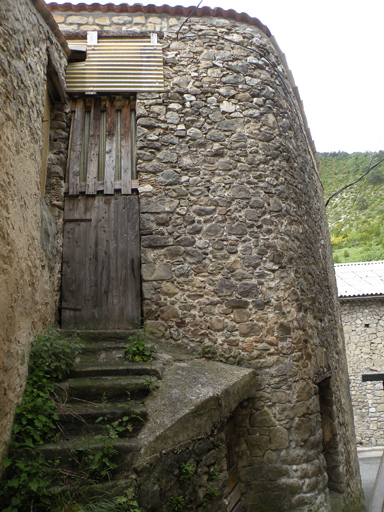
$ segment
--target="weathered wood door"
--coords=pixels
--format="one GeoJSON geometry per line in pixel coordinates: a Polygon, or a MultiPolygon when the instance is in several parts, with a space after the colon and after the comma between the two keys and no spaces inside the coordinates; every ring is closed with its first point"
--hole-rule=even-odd
{"type": "Polygon", "coordinates": [[[92,329],[130,329],[136,327],[140,317],[141,304],[140,289],[139,202],[137,195],[131,195],[133,156],[131,100],[123,98],[95,98],[89,101],[79,99],[74,106],[64,212],[64,224],[61,322],[63,328],[92,329]]]}

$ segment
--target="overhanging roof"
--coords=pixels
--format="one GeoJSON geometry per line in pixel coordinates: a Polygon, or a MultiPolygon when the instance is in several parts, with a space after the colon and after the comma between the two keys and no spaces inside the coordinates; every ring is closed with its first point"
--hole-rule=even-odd
{"type": "Polygon", "coordinates": [[[162,91],[164,87],[162,47],[158,44],[154,45],[149,38],[110,38],[106,39],[99,39],[95,45],[91,45],[81,40],[72,40],[71,45],[77,45],[86,44],[87,51],[86,61],[70,63],[67,68],[67,92],[85,92],[89,93],[104,92],[141,92],[162,91]]]}

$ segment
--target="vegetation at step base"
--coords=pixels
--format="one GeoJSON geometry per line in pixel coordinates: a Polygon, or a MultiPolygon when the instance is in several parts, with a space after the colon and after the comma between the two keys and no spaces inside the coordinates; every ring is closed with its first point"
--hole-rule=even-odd
{"type": "Polygon", "coordinates": [[[97,419],[95,423],[103,422],[103,424],[99,426],[107,431],[108,438],[113,439],[119,438],[119,436],[127,431],[131,433],[133,430],[132,420],[136,419],[140,421],[143,421],[140,415],[140,411],[136,410],[131,410],[129,415],[127,415],[122,418],[116,420],[111,423],[109,423],[110,418],[107,416],[104,417],[102,416],[97,419]]]}
{"type": "Polygon", "coordinates": [[[79,491],[83,494],[76,500],[73,499],[73,493],[69,492],[63,495],[54,512],[141,512],[138,503],[135,498],[132,488],[128,488],[121,496],[114,496],[113,491],[100,490],[97,484],[87,486],[83,486],[79,491]]]}
{"type": "Polygon", "coordinates": [[[23,398],[21,404],[16,410],[11,438],[8,448],[8,456],[3,462],[5,471],[0,486],[1,495],[0,502],[3,512],[17,512],[35,510],[52,510],[52,494],[48,489],[60,473],[60,459],[46,461],[38,448],[44,443],[58,440],[59,434],[56,423],[59,419],[55,410],[53,378],[62,379],[68,375],[77,354],[82,349],[83,344],[76,334],[68,338],[62,337],[58,331],[48,328],[43,335],[38,335],[32,343],[29,366],[29,373],[23,398]]]}
{"type": "MultiPolygon", "coordinates": [[[[384,161],[359,183],[347,189],[331,200],[327,208],[327,214],[330,230],[334,263],[341,263],[359,261],[371,261],[384,260],[384,161]]],[[[384,150],[377,153],[357,153],[349,154],[344,152],[319,154],[321,165],[321,178],[324,189],[325,200],[335,191],[358,178],[372,165],[384,157],[384,150]]]]}
{"type": "Polygon", "coordinates": [[[198,359],[204,359],[202,360],[208,359],[212,359],[217,356],[217,351],[214,346],[202,346],[202,348],[197,352],[196,357],[198,359]]]}
{"type": "Polygon", "coordinates": [[[134,333],[128,337],[129,343],[125,346],[126,354],[126,358],[131,362],[149,362],[153,360],[153,356],[155,351],[151,345],[147,337],[145,326],[144,327],[135,329],[134,333]]]}

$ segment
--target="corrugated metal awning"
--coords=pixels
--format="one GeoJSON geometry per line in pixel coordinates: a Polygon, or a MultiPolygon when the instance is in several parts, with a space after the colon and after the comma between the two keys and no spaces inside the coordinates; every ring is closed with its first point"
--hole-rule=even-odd
{"type": "Polygon", "coordinates": [[[70,44],[87,46],[87,57],[85,61],[70,63],[67,68],[67,92],[143,92],[160,91],[164,89],[163,61],[161,45],[152,45],[149,38],[124,38],[109,39],[99,39],[98,43],[93,46],[89,45],[83,40],[72,40],[70,44]]]}

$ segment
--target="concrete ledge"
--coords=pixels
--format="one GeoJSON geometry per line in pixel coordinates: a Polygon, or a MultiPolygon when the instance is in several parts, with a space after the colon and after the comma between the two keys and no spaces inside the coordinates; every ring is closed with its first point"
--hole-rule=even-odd
{"type": "Polygon", "coordinates": [[[142,462],[165,451],[171,450],[195,439],[210,434],[215,424],[226,421],[241,401],[253,395],[255,371],[239,367],[210,361],[196,360],[191,360],[174,364],[165,371],[159,388],[145,402],[149,418],[147,423],[140,433],[138,438],[142,447],[139,458],[142,462]]]}
{"type": "Polygon", "coordinates": [[[382,457],[384,451],[384,447],[383,446],[379,446],[377,447],[361,448],[357,448],[357,452],[359,460],[360,459],[378,457],[382,457]]]}
{"type": "Polygon", "coordinates": [[[369,512],[382,512],[384,507],[384,456],[382,456],[381,460],[377,474],[373,490],[372,497],[369,509],[369,512]]]}

